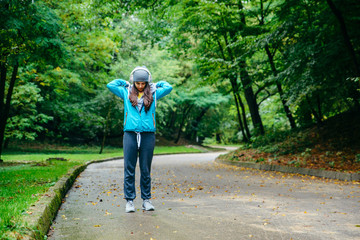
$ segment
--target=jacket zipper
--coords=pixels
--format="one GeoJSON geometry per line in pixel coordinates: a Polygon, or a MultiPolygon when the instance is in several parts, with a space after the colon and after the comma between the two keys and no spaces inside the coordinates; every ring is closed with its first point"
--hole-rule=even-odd
{"type": "Polygon", "coordinates": [[[126,114],[124,126],[126,126],[127,116],[128,112],[126,112],[126,114]]]}
{"type": "Polygon", "coordinates": [[[155,129],[155,122],[154,113],[152,113],[153,121],[154,127],[155,129]]]}

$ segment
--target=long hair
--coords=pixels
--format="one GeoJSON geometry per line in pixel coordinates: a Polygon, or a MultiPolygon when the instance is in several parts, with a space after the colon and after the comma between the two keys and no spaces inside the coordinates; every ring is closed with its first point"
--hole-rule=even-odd
{"type": "MultiPolygon", "coordinates": [[[[148,112],[153,101],[153,97],[151,92],[151,88],[148,82],[146,85],[144,89],[144,96],[143,94],[144,100],[145,112],[148,112]]],[[[139,92],[135,86],[135,84],[133,84],[129,98],[132,105],[132,106],[136,107],[138,103],[138,96],[139,92]]]]}

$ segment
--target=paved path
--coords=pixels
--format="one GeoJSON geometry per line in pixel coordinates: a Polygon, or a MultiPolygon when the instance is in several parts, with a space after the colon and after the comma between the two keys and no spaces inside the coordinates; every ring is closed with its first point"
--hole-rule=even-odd
{"type": "MultiPolygon", "coordinates": [[[[142,212],[139,187],[135,204],[138,210],[134,213],[125,213],[125,204],[122,187],[123,171],[123,160],[92,164],[81,174],[68,194],[49,233],[49,239],[154,239],[158,240],[187,239],[310,239],[318,240],[339,239],[360,239],[360,185],[356,184],[297,175],[237,168],[218,164],[213,161],[219,153],[208,153],[204,154],[191,154],[158,156],[154,157],[152,174],[153,190],[153,202],[156,208],[155,212],[142,212]]],[[[137,173],[137,186],[140,182],[137,173]]]]}

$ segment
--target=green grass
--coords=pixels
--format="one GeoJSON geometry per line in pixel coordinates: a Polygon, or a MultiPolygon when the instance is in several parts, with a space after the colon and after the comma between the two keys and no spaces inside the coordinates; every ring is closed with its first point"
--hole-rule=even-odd
{"type": "Polygon", "coordinates": [[[171,146],[167,147],[163,146],[158,146],[160,147],[155,147],[154,154],[159,154],[184,153],[198,153],[202,152],[201,150],[193,148],[191,148],[183,146],[171,146]]]}
{"type": "Polygon", "coordinates": [[[80,164],[76,162],[55,161],[39,167],[35,164],[25,164],[3,167],[0,168],[0,204],[1,202],[0,213],[1,222],[0,225],[0,239],[4,238],[3,234],[7,231],[21,231],[23,227],[21,220],[22,215],[25,214],[30,205],[36,202],[41,196],[45,192],[58,181],[60,177],[67,173],[70,168],[80,164]]]}
{"type": "MultiPolygon", "coordinates": [[[[98,154],[99,149],[94,147],[63,147],[65,148],[41,149],[11,149],[6,151],[2,156],[4,163],[0,165],[0,239],[7,239],[6,235],[10,232],[21,232],[25,226],[21,219],[28,209],[33,204],[52,186],[65,174],[73,167],[77,165],[81,165],[91,160],[100,160],[115,157],[123,157],[123,152],[121,148],[105,148],[102,154],[98,154]],[[49,158],[63,158],[69,161],[45,161],[49,158]]],[[[160,146],[155,148],[154,153],[156,154],[201,152],[200,150],[183,146],[160,146]]]]}
{"type": "MultiPolygon", "coordinates": [[[[61,150],[57,149],[51,150],[46,150],[42,152],[31,150],[22,151],[16,150],[8,151],[3,154],[2,159],[6,162],[42,162],[49,158],[63,158],[72,161],[82,162],[84,163],[91,160],[99,160],[116,157],[123,157],[123,150],[120,148],[105,148],[102,154],[98,154],[99,150],[100,149],[88,147],[90,148],[68,148],[61,150]]],[[[200,150],[183,146],[158,146],[160,147],[155,147],[154,154],[189,153],[193,153],[202,152],[200,150]]]]}

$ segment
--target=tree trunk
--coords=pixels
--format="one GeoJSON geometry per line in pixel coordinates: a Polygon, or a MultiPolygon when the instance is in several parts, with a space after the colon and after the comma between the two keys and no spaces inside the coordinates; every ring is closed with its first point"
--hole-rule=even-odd
{"type": "Polygon", "coordinates": [[[240,95],[239,92],[237,93],[238,101],[239,103],[242,111],[240,112],[242,112],[242,116],[244,124],[245,131],[247,135],[247,137],[250,141],[251,137],[251,134],[248,127],[246,116],[245,107],[242,100],[240,95]]]}
{"type": "Polygon", "coordinates": [[[1,158],[2,149],[3,143],[3,133],[1,133],[3,128],[2,125],[2,121],[4,110],[4,98],[5,92],[6,74],[7,72],[6,65],[4,62],[0,61],[0,69],[1,73],[0,82],[0,133],[2,137],[1,136],[0,145],[0,163],[4,161],[1,158]]]}
{"type": "Polygon", "coordinates": [[[99,154],[102,154],[106,139],[107,134],[108,136],[109,121],[111,114],[111,103],[109,103],[108,111],[107,116],[105,121],[105,125],[104,129],[102,142],[101,144],[101,148],[99,154]]]}
{"type": "MultiPolygon", "coordinates": [[[[245,98],[249,108],[253,124],[255,129],[257,129],[260,133],[261,135],[265,134],[263,125],[259,111],[259,107],[256,100],[256,96],[254,94],[251,84],[251,80],[249,75],[246,69],[246,64],[245,60],[241,60],[239,65],[240,69],[240,79],[244,88],[244,92],[245,98]]],[[[246,26],[246,20],[245,15],[243,10],[244,8],[242,1],[238,1],[237,5],[238,5],[240,16],[241,21],[244,26],[246,26]]],[[[229,31],[230,35],[233,40],[236,39],[236,35],[234,31],[229,31]]],[[[233,56],[231,59],[234,60],[233,56]]],[[[229,53],[232,55],[231,51],[229,53]]],[[[228,49],[230,49],[229,46],[228,49]]]]}
{"type": "Polygon", "coordinates": [[[309,98],[306,95],[306,100],[308,104],[309,108],[314,116],[316,120],[316,122],[319,126],[322,122],[322,118],[318,113],[313,107],[311,102],[309,98]]]}
{"type": "MultiPolygon", "coordinates": [[[[258,105],[256,101],[256,98],[253,92],[253,90],[251,84],[250,77],[246,69],[246,64],[244,60],[242,60],[239,65],[240,69],[240,77],[244,90],[245,98],[249,107],[250,112],[254,128],[259,130],[260,134],[264,135],[264,129],[258,109],[258,105]]],[[[234,61],[233,53],[232,52],[230,48],[231,47],[227,47],[228,53],[231,60],[232,61],[234,61]]],[[[226,46],[230,46],[226,35],[223,35],[224,40],[226,44],[226,46]]]]}
{"type": "Polygon", "coordinates": [[[345,44],[349,52],[351,58],[353,62],[357,76],[360,76],[360,66],[357,60],[355,51],[350,39],[345,23],[342,13],[340,11],[335,5],[332,0],[326,0],[330,8],[337,19],[340,25],[341,32],[345,42],[345,44]]]}
{"type": "MultiPolygon", "coordinates": [[[[17,73],[18,71],[19,63],[16,63],[16,64],[13,68],[12,74],[8,90],[6,97],[6,102],[2,109],[0,109],[1,110],[0,119],[0,160],[2,154],[4,137],[6,124],[7,121],[10,108],[10,105],[14,87],[16,80],[17,73]]],[[[5,81],[6,79],[6,73],[1,73],[1,78],[5,77],[5,81]]],[[[0,93],[3,97],[0,101],[4,101],[5,93],[0,93]]],[[[1,68],[2,72],[5,66],[3,65],[2,64],[1,68]]],[[[3,79],[0,80],[3,81],[3,79]]]]}
{"type": "Polygon", "coordinates": [[[231,80],[229,81],[231,81],[232,89],[232,90],[234,97],[236,105],[238,120],[241,132],[242,132],[243,136],[243,140],[246,142],[250,141],[249,140],[244,131],[244,127],[242,122],[241,117],[240,111],[239,104],[237,97],[237,93],[236,95],[237,89],[235,85],[237,83],[231,80]]]}
{"type": "Polygon", "coordinates": [[[1,73],[0,86],[0,114],[1,112],[0,119],[2,115],[3,116],[4,107],[5,91],[6,78],[7,72],[6,63],[4,63],[0,61],[0,69],[1,73]]]}
{"type": "Polygon", "coordinates": [[[243,136],[243,140],[244,142],[248,142],[249,140],[244,130],[244,126],[242,120],[241,121],[241,116],[240,111],[238,97],[239,97],[235,92],[234,94],[235,101],[236,105],[237,113],[238,116],[239,126],[243,136]]]}
{"type": "Polygon", "coordinates": [[[200,113],[195,120],[193,125],[192,126],[191,133],[191,137],[192,139],[196,138],[197,134],[197,129],[200,122],[203,117],[209,109],[211,107],[206,107],[202,108],[200,113]]]}
{"type": "MultiPolygon", "coordinates": [[[[287,107],[286,102],[284,98],[284,95],[281,84],[277,81],[276,82],[276,83],[279,95],[285,112],[290,124],[292,130],[296,128],[296,125],[293,117],[288,106],[287,107]]],[[[265,48],[271,67],[272,70],[275,77],[277,76],[277,70],[274,63],[273,59],[273,55],[271,53],[268,45],[266,45],[265,48]]]]}
{"type": "Polygon", "coordinates": [[[241,63],[240,78],[244,88],[245,99],[246,99],[250,112],[253,124],[255,129],[257,129],[262,136],[265,133],[261,118],[259,113],[259,109],[251,84],[250,78],[248,73],[246,69],[246,65],[245,61],[242,61],[241,63]]]}
{"type": "Polygon", "coordinates": [[[216,143],[220,144],[221,142],[221,134],[220,133],[216,133],[216,143]]]}
{"type": "Polygon", "coordinates": [[[178,134],[177,139],[176,137],[175,143],[179,143],[178,142],[180,139],[183,126],[184,126],[185,120],[187,116],[192,108],[192,105],[191,105],[187,107],[186,106],[183,112],[182,120],[179,127],[178,134]]]}
{"type": "MultiPolygon", "coordinates": [[[[237,94],[238,90],[236,79],[234,80],[233,81],[230,75],[229,77],[232,87],[232,89],[236,106],[238,118],[239,125],[243,135],[243,139],[246,143],[247,142],[250,140],[251,136],[248,128],[246,119],[245,114],[245,109],[241,100],[240,96],[237,94]],[[242,113],[244,117],[244,123],[247,135],[248,136],[245,135],[243,126],[239,107],[239,102],[240,104],[242,109],[242,113]]],[[[225,54],[222,46],[218,38],[217,40],[218,46],[224,60],[226,60],[225,54]]],[[[228,48],[229,59],[230,58],[232,62],[233,60],[233,56],[231,51],[232,50],[228,48]]],[[[228,44],[226,35],[223,35],[224,41],[225,39],[226,44],[228,44]]]]}
{"type": "Polygon", "coordinates": [[[317,104],[318,114],[320,118],[321,122],[323,118],[323,116],[321,106],[321,101],[319,95],[317,95],[316,100],[317,100],[317,104]]]}

